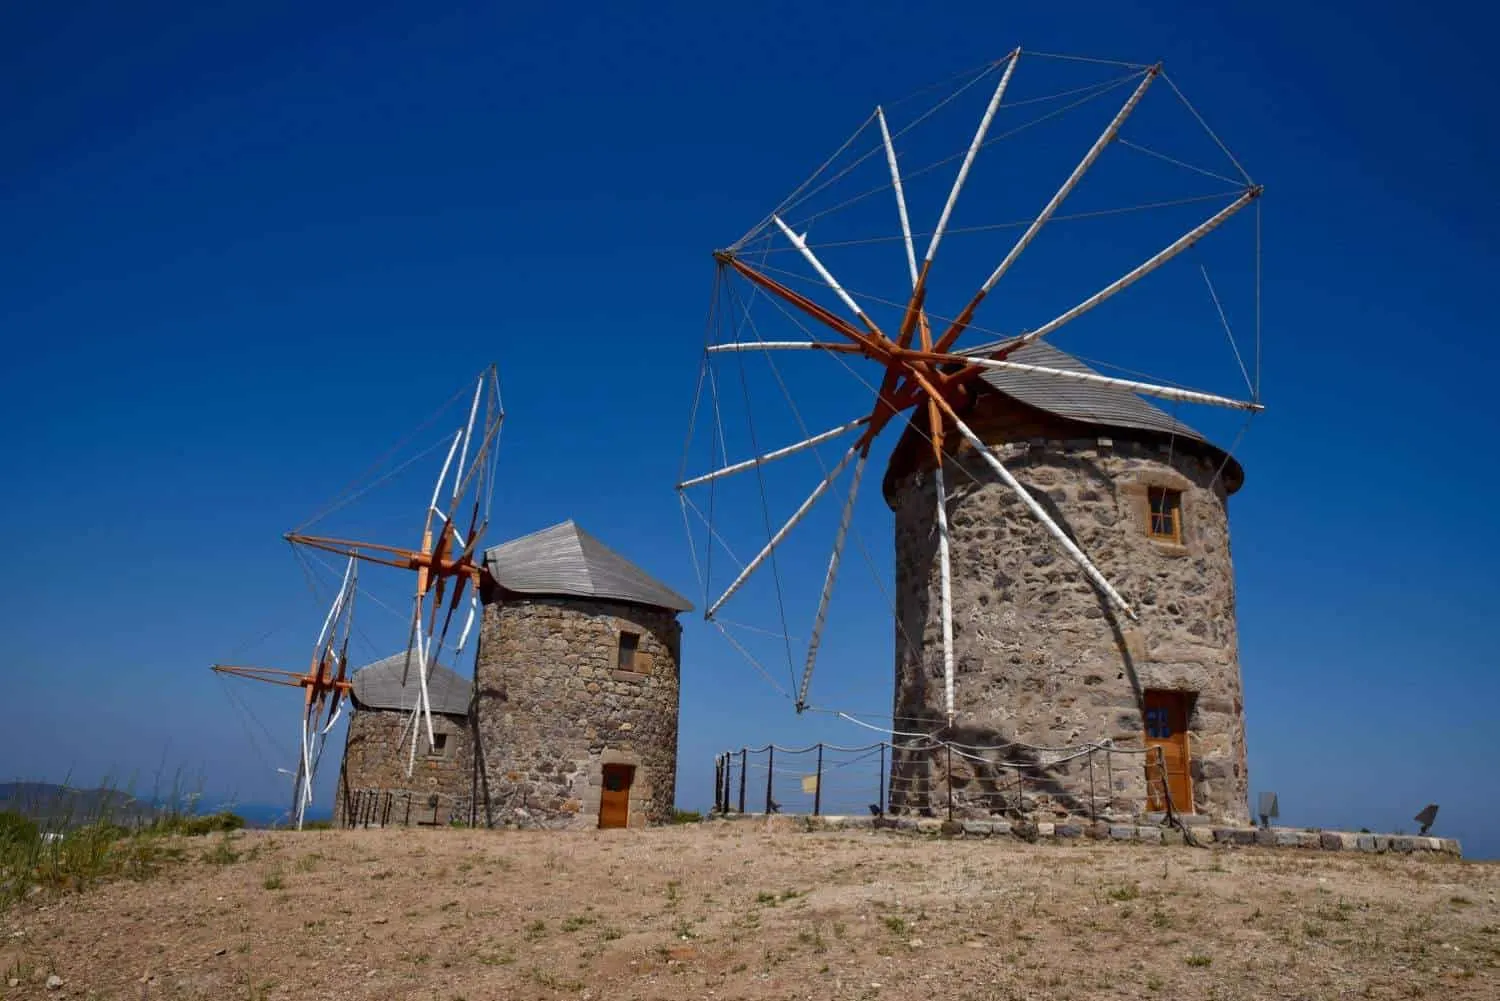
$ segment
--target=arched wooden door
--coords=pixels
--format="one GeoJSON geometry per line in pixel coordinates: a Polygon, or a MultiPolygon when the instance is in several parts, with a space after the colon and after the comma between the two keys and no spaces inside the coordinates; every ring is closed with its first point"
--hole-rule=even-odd
{"type": "Polygon", "coordinates": [[[607,764],[602,767],[599,828],[624,828],[628,826],[629,814],[629,797],[635,769],[632,765],[607,764]]]}
{"type": "Polygon", "coordinates": [[[1165,791],[1170,790],[1172,807],[1177,813],[1194,813],[1190,768],[1190,751],[1188,729],[1190,693],[1171,691],[1147,690],[1144,697],[1144,712],[1147,753],[1145,762],[1148,796],[1148,810],[1163,811],[1167,806],[1165,791]]]}

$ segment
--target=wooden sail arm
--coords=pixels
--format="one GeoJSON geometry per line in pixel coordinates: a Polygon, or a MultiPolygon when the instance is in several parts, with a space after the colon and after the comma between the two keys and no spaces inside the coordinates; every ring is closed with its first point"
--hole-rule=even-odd
{"type": "Polygon", "coordinates": [[[902,357],[937,365],[956,366],[950,371],[939,373],[925,372],[940,391],[949,396],[950,390],[969,382],[989,369],[1009,370],[1060,381],[1090,384],[1181,402],[1260,412],[1265,408],[1257,403],[1194,390],[1105,375],[1093,372],[1058,369],[1049,366],[1023,363],[1007,360],[1003,348],[989,357],[955,354],[933,351],[906,351],[902,357]]]}
{"type": "Polygon", "coordinates": [[[288,542],[336,554],[405,569],[415,569],[419,564],[420,553],[409,548],[338,538],[306,535],[301,533],[293,532],[283,535],[288,542]]]}
{"type": "MultiPolygon", "coordinates": [[[[293,532],[283,536],[289,542],[307,547],[402,569],[422,570],[442,576],[465,574],[476,583],[481,583],[487,572],[481,565],[472,562],[473,549],[467,549],[459,559],[447,559],[437,552],[430,553],[396,546],[347,539],[306,535],[293,532]]],[[[440,540],[437,549],[446,554],[447,546],[440,540]]]]}
{"type": "Polygon", "coordinates": [[[336,689],[345,692],[352,690],[352,682],[340,679],[322,679],[311,673],[306,674],[288,670],[253,666],[215,664],[210,667],[215,672],[288,687],[295,687],[336,689]]]}
{"type": "Polygon", "coordinates": [[[858,345],[868,357],[883,362],[888,361],[891,342],[883,336],[863,331],[778,281],[763,274],[726,252],[717,252],[714,257],[722,264],[728,264],[749,281],[793,306],[858,345]]]}

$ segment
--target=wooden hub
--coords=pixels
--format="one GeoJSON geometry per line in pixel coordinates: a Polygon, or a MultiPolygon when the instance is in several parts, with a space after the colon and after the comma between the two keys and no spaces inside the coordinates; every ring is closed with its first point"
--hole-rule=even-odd
{"type": "Polygon", "coordinates": [[[819,344],[824,351],[862,355],[886,368],[864,432],[857,446],[866,456],[872,443],[895,416],[919,405],[926,405],[935,459],[941,461],[948,422],[971,403],[970,383],[985,370],[962,357],[946,351],[968,323],[962,316],[935,343],[924,308],[926,268],[920,274],[895,338],[886,335],[864,312],[858,312],[859,327],[841,318],[801,294],[748,265],[727,250],[714,254],[721,266],[729,266],[756,286],[784,301],[843,337],[848,343],[819,344]],[[921,346],[911,347],[914,339],[921,346]]]}

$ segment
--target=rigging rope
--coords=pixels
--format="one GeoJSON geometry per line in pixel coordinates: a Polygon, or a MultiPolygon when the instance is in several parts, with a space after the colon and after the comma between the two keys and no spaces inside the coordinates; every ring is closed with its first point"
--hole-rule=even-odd
{"type": "Polygon", "coordinates": [[[1239,351],[1226,315],[1209,276],[1205,265],[1200,264],[1200,268],[1236,360],[1245,379],[1248,390],[1251,394],[1252,400],[1256,399],[1256,389],[1250,378],[1249,374],[1239,351]]]}
{"type": "Polygon", "coordinates": [[[1237,159],[1177,86],[1170,76],[1163,71],[1161,75],[1182,103],[1193,116],[1204,130],[1213,140],[1230,161],[1240,172],[1246,184],[1253,185],[1254,181],[1237,159]]]}
{"type": "MultiPolygon", "coordinates": [[[[892,136],[893,142],[907,134],[1003,64],[1003,60],[995,63],[977,75],[970,81],[911,122],[892,136]]],[[[818,187],[794,201],[789,199],[772,215],[781,215],[806,201],[847,175],[867,159],[884,151],[884,140],[818,187]]],[[[877,117],[873,112],[850,141],[866,128],[877,117]]],[[[759,228],[764,228],[770,220],[769,215],[759,228]]]]}
{"type": "MultiPolygon", "coordinates": [[[[773,545],[769,555],[776,596],[778,612],[782,628],[787,665],[792,689],[796,689],[796,677],[786,616],[783,588],[779,570],[776,549],[773,545]]],[[[761,452],[756,434],[748,381],[743,354],[740,352],[739,366],[740,378],[746,409],[746,418],[753,454],[759,456],[761,452]]],[[[772,525],[764,478],[763,463],[757,461],[754,467],[759,488],[761,507],[768,543],[774,540],[774,529],[772,525]]],[[[748,305],[745,309],[745,317],[749,319],[748,305]]]]}
{"type": "MultiPolygon", "coordinates": [[[[1078,100],[1007,131],[987,138],[980,144],[979,150],[1012,137],[1033,127],[1060,116],[1141,77],[1143,73],[1132,73],[1115,80],[1092,86],[1093,92],[1078,100]]],[[[893,187],[894,181],[888,181],[852,197],[830,208],[816,213],[791,225],[793,229],[804,230],[814,221],[893,187]]],[[[903,172],[901,180],[904,184],[957,160],[963,159],[968,153],[967,145],[963,150],[910,172],[903,172]]],[[[845,170],[844,174],[877,152],[884,152],[883,143],[845,170]]],[[[920,123],[920,119],[893,136],[893,141],[920,123]]]]}
{"type": "Polygon", "coordinates": [[[1226,176],[1172,157],[1117,136],[1115,141],[1126,147],[1166,162],[1236,186],[1236,189],[1242,190],[1243,186],[1242,182],[1226,176]]]}
{"type": "Polygon", "coordinates": [[[238,718],[248,738],[252,750],[267,770],[274,773],[278,768],[269,760],[249,724],[252,720],[264,733],[268,745],[274,746],[275,740],[264,723],[234,691],[222,673],[214,672],[232,706],[236,709],[238,718]]]}
{"type": "Polygon", "coordinates": [[[334,510],[346,503],[342,498],[368,476],[380,467],[409,442],[434,422],[467,392],[467,386],[459,390],[415,428],[400,439],[361,473],[352,480],[336,495],[331,506],[298,526],[294,531],[300,532],[321,520],[334,510]]]}
{"type": "MultiPolygon", "coordinates": [[[[1219,201],[1239,192],[1217,192],[1137,204],[1129,206],[1052,215],[1048,223],[1099,218],[1180,206],[1208,201],[1219,201]]],[[[818,250],[899,242],[905,240],[904,233],[887,236],[828,241],[820,243],[806,242],[809,249],[818,250]]],[[[1035,221],[1030,218],[1006,222],[947,228],[945,236],[960,235],[1018,229],[1029,226],[1035,221]]],[[[801,253],[796,247],[771,247],[766,253],[773,254],[801,253]]],[[[922,239],[932,236],[930,232],[913,232],[913,239],[922,239]]],[[[813,281],[810,277],[798,274],[803,281],[813,281]]],[[[864,295],[856,290],[847,291],[864,295]]],[[[968,329],[983,330],[972,326],[968,329]]]]}

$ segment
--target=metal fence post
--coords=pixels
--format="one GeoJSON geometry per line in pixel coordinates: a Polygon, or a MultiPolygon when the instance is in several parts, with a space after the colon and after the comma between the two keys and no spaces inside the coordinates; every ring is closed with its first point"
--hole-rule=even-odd
{"type": "Polygon", "coordinates": [[[823,744],[820,742],[817,749],[817,764],[815,782],[813,813],[814,817],[820,815],[821,797],[821,782],[823,759],[823,744]]]}
{"type": "Polygon", "coordinates": [[[1106,811],[1113,814],[1113,798],[1114,788],[1112,766],[1112,751],[1106,747],[1107,796],[1106,803],[1106,811]]]}
{"type": "Polygon", "coordinates": [[[741,757],[741,769],[739,786],[738,807],[738,812],[744,815],[746,806],[747,753],[747,749],[742,746],[741,757]]]}
{"type": "Polygon", "coordinates": [[[882,741],[879,747],[879,785],[877,791],[877,808],[882,817],[886,807],[886,743],[882,741]]]}
{"type": "Polygon", "coordinates": [[[946,774],[947,800],[947,819],[950,823],[953,819],[953,794],[952,771],[952,748],[951,744],[945,744],[946,756],[946,774]]]}
{"type": "Polygon", "coordinates": [[[1097,821],[1097,804],[1094,773],[1094,757],[1095,749],[1091,747],[1088,753],[1088,762],[1090,789],[1091,817],[1091,821],[1097,821]]]}
{"type": "Polygon", "coordinates": [[[767,774],[766,791],[765,814],[770,815],[772,811],[772,786],[774,775],[774,744],[768,744],[768,753],[767,774]]]}

